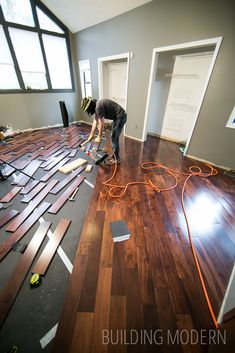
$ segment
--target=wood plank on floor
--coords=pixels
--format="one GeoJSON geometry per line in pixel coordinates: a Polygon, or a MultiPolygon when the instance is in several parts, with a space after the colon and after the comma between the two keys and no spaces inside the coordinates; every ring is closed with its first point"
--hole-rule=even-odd
{"type": "Polygon", "coordinates": [[[103,232],[104,220],[105,216],[104,212],[98,211],[95,218],[91,237],[92,241],[92,244],[89,250],[89,259],[86,270],[84,281],[83,289],[81,294],[80,301],[78,307],[78,312],[94,312],[96,293],[99,271],[99,263],[101,247],[103,232]]]}
{"type": "Polygon", "coordinates": [[[7,211],[4,215],[5,216],[0,217],[0,228],[4,226],[7,223],[19,213],[20,212],[14,209],[11,209],[7,211]]]}
{"type": "Polygon", "coordinates": [[[54,255],[68,228],[71,222],[71,220],[65,219],[61,219],[59,223],[47,244],[32,270],[32,273],[36,273],[40,275],[44,276],[52,260],[54,255]]]}
{"type": "Polygon", "coordinates": [[[17,217],[6,229],[6,231],[11,232],[15,232],[17,229],[27,218],[35,209],[40,203],[47,195],[50,191],[56,184],[59,181],[54,179],[48,183],[48,184],[34,199],[31,204],[28,205],[17,217]]]}
{"type": "Polygon", "coordinates": [[[21,199],[21,202],[25,203],[29,203],[42,189],[46,186],[46,183],[41,182],[35,187],[34,187],[32,191],[25,196],[23,197],[25,198],[21,199]]]}
{"type": "Polygon", "coordinates": [[[42,222],[39,226],[37,230],[20,259],[3,290],[0,295],[0,327],[2,326],[11,308],[27,274],[32,263],[51,225],[51,222],[42,222]]]}
{"type": "Polygon", "coordinates": [[[23,188],[22,189],[20,192],[20,194],[24,194],[22,195],[28,194],[37,184],[38,186],[39,181],[38,180],[34,180],[28,184],[23,188]]]}
{"type": "Polygon", "coordinates": [[[43,204],[39,206],[37,210],[34,211],[22,225],[18,228],[16,232],[15,232],[2,243],[0,245],[0,261],[4,260],[3,259],[8,253],[11,249],[12,245],[20,240],[26,233],[46,211],[51,205],[50,203],[44,202],[43,204]]]}
{"type": "Polygon", "coordinates": [[[82,166],[72,172],[60,182],[50,191],[50,193],[55,194],[56,194],[61,190],[68,184],[79,174],[86,168],[82,166]]]}
{"type": "Polygon", "coordinates": [[[56,214],[61,208],[68,200],[69,198],[80,184],[82,183],[85,178],[86,177],[80,176],[77,177],[77,178],[67,189],[53,204],[48,211],[49,213],[56,214]]]}
{"type": "Polygon", "coordinates": [[[19,193],[22,188],[23,187],[16,186],[1,199],[0,200],[1,203],[5,203],[10,201],[19,193]]]}

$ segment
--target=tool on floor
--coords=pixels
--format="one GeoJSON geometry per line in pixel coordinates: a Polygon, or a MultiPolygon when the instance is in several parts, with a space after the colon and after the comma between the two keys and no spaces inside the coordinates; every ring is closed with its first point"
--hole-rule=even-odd
{"type": "Polygon", "coordinates": [[[41,283],[42,279],[40,275],[36,273],[34,273],[31,278],[30,281],[30,286],[31,288],[38,287],[41,283]]]}
{"type": "Polygon", "coordinates": [[[76,188],[72,195],[71,196],[70,198],[69,196],[69,201],[75,201],[75,196],[79,189],[80,188],[76,188]]]}
{"type": "MultiPolygon", "coordinates": [[[[95,158],[94,161],[95,159],[95,164],[98,165],[102,163],[104,161],[105,161],[106,158],[109,157],[108,153],[103,151],[102,150],[103,154],[103,155],[100,156],[102,157],[97,156],[100,158],[95,158]]],[[[98,156],[98,153],[97,154],[98,156]]]]}
{"type": "MultiPolygon", "coordinates": [[[[28,177],[34,180],[36,179],[34,177],[29,175],[23,171],[17,168],[9,163],[5,161],[0,158],[0,162],[7,165],[12,168],[14,168],[14,171],[11,173],[16,172],[18,172],[23,174],[28,177]]],[[[10,175],[6,177],[3,175],[2,175],[4,179],[3,180],[7,179],[7,177],[8,179],[10,175]]]]}

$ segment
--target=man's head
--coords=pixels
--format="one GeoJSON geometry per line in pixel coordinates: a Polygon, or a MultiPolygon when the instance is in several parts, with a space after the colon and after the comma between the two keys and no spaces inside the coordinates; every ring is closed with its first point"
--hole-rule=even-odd
{"type": "Polygon", "coordinates": [[[82,99],[81,103],[81,107],[83,111],[87,113],[87,114],[91,116],[92,115],[95,113],[96,103],[97,100],[96,99],[92,99],[92,97],[86,97],[82,99]]]}

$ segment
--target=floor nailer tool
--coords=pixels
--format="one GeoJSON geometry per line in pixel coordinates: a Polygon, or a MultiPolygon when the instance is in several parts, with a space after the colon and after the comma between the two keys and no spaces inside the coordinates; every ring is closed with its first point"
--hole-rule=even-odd
{"type": "Polygon", "coordinates": [[[94,157],[95,164],[98,165],[105,161],[107,157],[108,158],[109,157],[108,153],[102,150],[98,150],[97,149],[97,154],[95,159],[94,157]],[[100,156],[98,155],[98,151],[104,152],[102,153],[104,154],[100,156]]]}

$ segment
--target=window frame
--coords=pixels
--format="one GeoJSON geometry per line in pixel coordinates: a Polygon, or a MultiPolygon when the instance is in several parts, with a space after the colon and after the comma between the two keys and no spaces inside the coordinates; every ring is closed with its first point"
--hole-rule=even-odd
{"type": "Polygon", "coordinates": [[[73,73],[72,60],[70,43],[69,32],[68,28],[42,3],[38,0],[29,0],[35,25],[34,27],[29,26],[15,23],[4,20],[4,14],[0,5],[0,25],[2,25],[5,36],[7,41],[14,65],[17,78],[19,83],[20,89],[1,89],[0,94],[33,93],[44,93],[75,92],[74,76],[73,73]],[[46,73],[46,77],[48,88],[40,90],[36,89],[29,89],[25,88],[24,82],[22,76],[12,42],[10,36],[9,27],[19,29],[26,30],[32,32],[38,33],[39,41],[46,73]],[[70,75],[72,88],[66,89],[53,89],[52,86],[43,42],[42,35],[47,34],[57,37],[64,38],[66,43],[70,75]],[[63,33],[59,33],[52,31],[47,30],[39,28],[39,22],[37,14],[36,7],[37,7],[54,22],[65,32],[63,33]]]}

